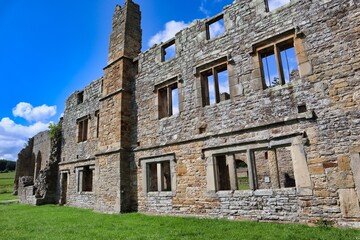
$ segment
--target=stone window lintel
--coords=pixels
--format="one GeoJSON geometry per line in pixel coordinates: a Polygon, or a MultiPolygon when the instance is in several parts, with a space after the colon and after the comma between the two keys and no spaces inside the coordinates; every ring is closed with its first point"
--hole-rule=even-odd
{"type": "Polygon", "coordinates": [[[299,27],[295,27],[287,30],[279,34],[279,33],[272,35],[269,37],[265,39],[259,41],[252,44],[251,50],[248,54],[252,56],[256,55],[259,50],[267,48],[270,46],[274,45],[276,43],[285,41],[294,38],[303,38],[305,34],[301,31],[300,31],[299,27]]]}

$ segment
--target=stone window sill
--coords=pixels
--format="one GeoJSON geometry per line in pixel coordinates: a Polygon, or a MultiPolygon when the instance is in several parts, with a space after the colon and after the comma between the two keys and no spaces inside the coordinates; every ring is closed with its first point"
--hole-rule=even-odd
{"type": "Polygon", "coordinates": [[[169,191],[163,191],[159,192],[149,192],[147,193],[147,197],[166,197],[175,196],[175,192],[169,191]]]}

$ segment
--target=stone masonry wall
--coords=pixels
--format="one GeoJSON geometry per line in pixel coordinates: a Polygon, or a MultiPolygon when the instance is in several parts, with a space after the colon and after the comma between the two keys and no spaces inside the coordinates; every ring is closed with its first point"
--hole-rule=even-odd
{"type": "Polygon", "coordinates": [[[36,169],[39,168],[39,170],[43,169],[49,161],[50,153],[50,142],[49,131],[44,131],[34,136],[34,140],[33,153],[35,157],[35,163],[34,176],[37,177],[36,174],[36,169]],[[38,163],[40,163],[40,166],[38,166],[38,163]]]}
{"type": "Polygon", "coordinates": [[[91,158],[94,158],[98,143],[97,130],[97,118],[95,114],[99,109],[99,101],[101,90],[102,78],[94,81],[83,89],[83,102],[79,104],[77,98],[79,91],[72,94],[67,100],[64,113],[63,132],[63,143],[62,162],[74,162],[91,158]],[[78,143],[78,133],[77,120],[85,117],[88,118],[87,140],[78,143]]]}
{"type": "Polygon", "coordinates": [[[64,200],[66,204],[77,207],[89,208],[93,208],[95,201],[94,190],[89,192],[84,192],[80,191],[79,174],[77,170],[85,166],[95,166],[95,156],[98,146],[98,122],[99,100],[101,93],[102,77],[92,82],[81,91],[78,91],[72,94],[67,100],[62,125],[63,137],[61,161],[59,165],[59,169],[62,174],[67,173],[67,184],[66,199],[64,200]],[[77,123],[79,119],[83,119],[88,118],[87,139],[84,141],[78,142],[78,127],[77,123]],[[79,103],[78,100],[78,94],[82,92],[83,94],[83,102],[79,103]]]}
{"type": "MultiPolygon", "coordinates": [[[[140,10],[138,5],[128,0],[123,7],[117,6],[114,13],[109,47],[108,64],[104,69],[104,77],[94,81],[83,89],[72,94],[67,100],[62,125],[62,146],[59,166],[60,180],[60,203],[110,213],[132,211],[151,213],[268,221],[306,222],[331,221],[344,226],[360,226],[360,57],[360,4],[354,0],[295,0],[267,13],[263,0],[236,0],[217,15],[208,19],[197,20],[176,34],[175,38],[155,46],[140,54],[141,45],[140,10]],[[277,41],[282,48],[292,40],[299,70],[293,73],[290,82],[267,88],[264,84],[260,55],[277,41]],[[221,94],[216,104],[206,104],[204,76],[224,69],[224,65],[228,70],[229,94],[221,94]],[[249,183],[246,189],[238,190],[235,166],[238,159],[247,165],[244,173],[248,175],[249,183]],[[208,25],[222,18],[224,22],[225,33],[210,39],[208,25]],[[179,112],[169,113],[168,102],[175,84],[178,90],[179,112]],[[176,56],[164,62],[165,49],[175,41],[176,56]],[[79,130],[87,122],[87,137],[79,137],[79,130]],[[290,186],[280,182],[287,178],[284,173],[289,172],[290,186]],[[84,183],[86,176],[93,181],[84,183]]],[[[37,155],[41,152],[41,167],[48,158],[46,137],[40,134],[34,141],[33,154],[26,149],[19,155],[21,166],[35,164],[37,155]]],[[[23,183],[24,201],[31,201],[34,188],[23,183]]]]}
{"type": "Polygon", "coordinates": [[[139,55],[139,71],[136,82],[136,101],[138,108],[138,118],[137,141],[139,146],[135,151],[135,158],[139,167],[144,159],[173,153],[176,159],[177,188],[172,194],[144,192],[141,183],[145,174],[138,166],[138,194],[139,212],[162,212],[177,214],[195,214],[268,220],[302,221],[311,222],[323,219],[342,221],[359,218],[359,197],[355,192],[355,185],[359,180],[354,175],[358,166],[355,162],[359,155],[360,134],[359,109],[359,65],[359,30],[360,22],[359,7],[356,1],[323,0],[317,1],[296,0],[270,12],[265,12],[264,1],[256,0],[237,1],[224,8],[225,34],[209,40],[206,39],[206,19],[196,21],[175,35],[176,57],[165,62],[161,61],[161,44],[139,55]],[[311,181],[307,194],[300,194],[298,189],[270,190],[261,196],[260,190],[210,194],[207,188],[208,166],[202,156],[207,148],[226,148],[231,145],[252,145],[257,142],[270,142],[273,137],[287,138],[302,132],[306,141],[303,146],[306,158],[305,169],[293,169],[298,174],[308,171],[311,181]],[[294,31],[297,36],[295,40],[300,77],[284,85],[263,89],[255,49],[265,41],[290,31],[294,31]],[[203,107],[201,103],[201,86],[198,70],[219,58],[226,59],[229,75],[230,99],[219,103],[203,107]],[[178,78],[180,114],[159,119],[156,87],[173,78],[178,78]],[[298,111],[301,105],[306,105],[306,113],[298,111]],[[350,193],[352,199],[345,200],[344,193],[350,193]]]}

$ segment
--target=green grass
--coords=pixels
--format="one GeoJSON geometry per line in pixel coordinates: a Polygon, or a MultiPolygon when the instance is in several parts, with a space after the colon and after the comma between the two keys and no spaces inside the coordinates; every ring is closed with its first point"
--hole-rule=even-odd
{"type": "Polygon", "coordinates": [[[295,240],[300,239],[320,239],[329,240],[342,239],[351,240],[360,239],[360,230],[312,227],[295,224],[283,224],[230,221],[222,220],[170,217],[150,216],[136,213],[134,214],[118,214],[110,215],[95,213],[89,210],[79,209],[49,205],[37,207],[17,204],[11,204],[9,205],[0,205],[0,239],[64,239],[68,240],[73,239],[207,239],[266,239],[274,239],[278,240],[285,239],[295,240]]]}
{"type": "Polygon", "coordinates": [[[238,179],[238,190],[248,190],[250,189],[248,177],[240,177],[236,178],[238,179]]]}
{"type": "Polygon", "coordinates": [[[7,173],[0,173],[0,200],[8,200],[17,199],[17,196],[13,196],[12,193],[13,193],[14,185],[15,172],[9,172],[7,173]]]}

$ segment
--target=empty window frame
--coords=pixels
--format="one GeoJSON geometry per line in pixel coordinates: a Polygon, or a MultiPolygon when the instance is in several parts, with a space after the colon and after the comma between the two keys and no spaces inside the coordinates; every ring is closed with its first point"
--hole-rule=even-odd
{"type": "Polygon", "coordinates": [[[279,85],[283,85],[296,79],[299,77],[298,64],[296,59],[296,55],[294,47],[294,41],[293,36],[283,41],[275,42],[264,47],[258,49],[258,54],[263,82],[264,88],[273,87],[279,85]]]}
{"type": "Polygon", "coordinates": [[[88,130],[88,117],[80,119],[77,121],[78,133],[78,142],[82,142],[87,140],[88,130]]]}
{"type": "Polygon", "coordinates": [[[246,153],[239,153],[235,154],[235,164],[236,174],[237,186],[237,190],[248,190],[250,189],[249,176],[248,159],[247,161],[246,153]]]}
{"type": "Polygon", "coordinates": [[[228,190],[249,190],[252,185],[254,189],[273,189],[295,187],[295,181],[293,165],[289,147],[280,147],[278,148],[263,150],[253,150],[249,156],[249,158],[245,152],[217,155],[213,157],[215,180],[215,186],[217,191],[228,190]],[[249,174],[251,170],[253,174],[249,174]]]}
{"type": "Polygon", "coordinates": [[[231,168],[231,163],[228,159],[227,161],[226,155],[218,155],[220,156],[215,156],[215,161],[216,177],[216,181],[217,189],[220,190],[231,190],[230,175],[231,168]]]}
{"type": "Polygon", "coordinates": [[[238,153],[236,154],[228,154],[218,155],[213,157],[215,174],[215,183],[217,191],[226,190],[246,190],[250,189],[248,169],[246,157],[246,153],[238,153]]]}
{"type": "Polygon", "coordinates": [[[84,92],[82,91],[78,93],[77,96],[77,104],[79,104],[83,103],[84,99],[84,92]]]}
{"type": "Polygon", "coordinates": [[[164,44],[161,49],[162,53],[162,61],[167,61],[175,57],[176,55],[176,50],[175,39],[174,39],[170,41],[169,42],[164,44]]]}
{"type": "Polygon", "coordinates": [[[148,187],[147,185],[148,192],[165,191],[171,191],[171,180],[170,165],[170,161],[163,161],[161,162],[156,162],[148,163],[147,166],[147,179],[148,187]]]}
{"type": "Polygon", "coordinates": [[[256,173],[255,177],[256,181],[255,188],[259,189],[284,188],[295,187],[295,180],[292,160],[291,153],[289,147],[280,147],[275,149],[265,150],[261,150],[253,151],[253,156],[256,173]]]}
{"type": "Polygon", "coordinates": [[[93,173],[95,166],[93,165],[89,165],[87,166],[79,167],[75,168],[77,169],[77,178],[78,188],[78,192],[91,192],[93,191],[94,173],[93,173]]]}
{"type": "Polygon", "coordinates": [[[220,15],[212,19],[206,23],[206,35],[208,40],[219,36],[223,34],[225,31],[225,27],[223,15],[220,15]]]}
{"type": "Polygon", "coordinates": [[[82,175],[82,191],[85,192],[92,192],[93,190],[93,170],[90,166],[86,166],[83,168],[82,175]]]}
{"type": "Polygon", "coordinates": [[[266,13],[267,12],[269,12],[274,10],[290,2],[290,0],[264,0],[265,6],[266,13]]]}
{"type": "Polygon", "coordinates": [[[201,81],[202,99],[202,105],[204,106],[213,104],[218,103],[225,100],[230,99],[229,80],[227,65],[227,63],[223,63],[215,66],[200,72],[201,81]]]}
{"type": "Polygon", "coordinates": [[[159,119],[170,116],[175,115],[179,113],[179,95],[178,86],[177,82],[176,82],[165,86],[158,89],[158,105],[159,119]]]}

